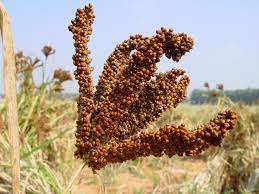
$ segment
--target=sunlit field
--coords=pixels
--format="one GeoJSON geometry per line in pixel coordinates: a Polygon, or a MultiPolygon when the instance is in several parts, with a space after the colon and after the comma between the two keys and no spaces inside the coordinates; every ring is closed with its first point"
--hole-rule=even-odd
{"type": "MultiPolygon", "coordinates": [[[[248,194],[259,193],[259,90],[255,87],[244,89],[230,89],[224,82],[214,83],[205,80],[200,86],[187,91],[192,78],[190,71],[176,65],[167,71],[160,71],[159,67],[164,59],[174,64],[182,61],[185,56],[193,51],[194,63],[200,48],[194,47],[195,39],[188,33],[178,32],[171,28],[163,27],[156,29],[152,35],[132,35],[114,47],[104,64],[97,83],[93,75],[92,58],[89,43],[95,16],[92,4],[76,9],[74,16],[66,27],[71,36],[71,44],[74,48],[69,67],[65,65],[56,68],[55,64],[56,49],[50,44],[44,45],[38,52],[40,56],[35,56],[25,50],[15,50],[9,16],[2,2],[0,2],[0,28],[2,41],[3,81],[0,90],[0,194],[164,194],[248,194]],[[77,83],[77,90],[67,92],[67,85],[77,83]]],[[[222,63],[221,71],[233,80],[236,72],[222,63]]],[[[203,68],[199,75],[210,77],[203,68]]],[[[230,60],[236,60],[236,56],[230,54],[230,60]]],[[[249,66],[241,74],[248,74],[249,66]]],[[[211,51],[216,54],[221,47],[211,51]]],[[[223,48],[223,62],[228,56],[224,58],[225,51],[223,48]]],[[[252,82],[250,79],[241,86],[252,82]]],[[[238,49],[232,49],[238,53],[238,49]]],[[[205,62],[207,58],[203,56],[205,62]]]]}
{"type": "MultiPolygon", "coordinates": [[[[249,177],[259,160],[258,156],[259,106],[250,106],[239,104],[234,104],[224,99],[220,99],[218,105],[196,105],[184,104],[174,109],[167,111],[157,122],[150,125],[149,128],[154,130],[163,125],[173,123],[177,124],[185,123],[189,129],[193,129],[200,124],[206,122],[211,118],[219,111],[227,107],[234,108],[240,116],[237,127],[231,131],[229,136],[225,139],[222,147],[208,150],[201,155],[193,158],[176,156],[169,158],[165,156],[161,158],[149,157],[127,162],[117,165],[110,165],[94,174],[87,168],[78,176],[72,188],[72,193],[190,193],[211,193],[213,189],[220,190],[223,186],[226,193],[235,193],[235,190],[242,191],[247,194],[249,187],[249,177]]],[[[61,193],[71,177],[73,173],[79,166],[81,161],[74,159],[73,155],[75,138],[74,138],[76,115],[76,103],[72,100],[60,100],[56,98],[46,99],[40,94],[29,97],[19,96],[19,116],[21,144],[21,160],[22,190],[26,193],[61,193]]],[[[1,158],[0,183],[1,193],[9,193],[11,188],[11,182],[9,152],[9,147],[4,115],[5,107],[1,99],[0,111],[1,115],[0,158],[1,158]]]]}

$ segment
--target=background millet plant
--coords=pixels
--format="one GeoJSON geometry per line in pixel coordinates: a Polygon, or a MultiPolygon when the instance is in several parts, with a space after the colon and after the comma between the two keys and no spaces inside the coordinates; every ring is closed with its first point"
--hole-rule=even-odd
{"type": "Polygon", "coordinates": [[[190,51],[193,46],[193,42],[192,38],[183,33],[176,33],[171,29],[162,28],[156,31],[155,35],[151,37],[145,37],[141,35],[135,35],[130,37],[117,46],[106,62],[95,92],[94,92],[91,74],[92,68],[89,66],[91,61],[88,56],[90,52],[87,47],[86,44],[92,31],[91,26],[94,20],[92,8],[90,4],[81,9],[77,10],[75,19],[71,23],[69,29],[73,34],[74,44],[76,52],[73,57],[73,62],[76,67],[75,76],[79,83],[78,115],[76,137],[76,145],[77,149],[75,153],[76,157],[81,158],[94,170],[98,170],[109,163],[115,163],[138,158],[138,157],[151,155],[158,156],[167,155],[170,157],[176,154],[180,156],[186,155],[189,156],[197,155],[207,148],[212,145],[219,146],[223,138],[229,130],[233,129],[237,116],[235,112],[228,110],[218,114],[218,116],[205,125],[200,126],[191,131],[186,129],[183,124],[178,126],[172,125],[167,125],[162,127],[157,131],[144,131],[149,123],[154,121],[166,110],[173,106],[175,107],[186,98],[186,89],[189,83],[189,79],[184,70],[180,69],[173,69],[164,73],[156,73],[157,68],[156,65],[160,60],[163,55],[172,60],[178,62],[185,53],[190,51]]]}
{"type": "Polygon", "coordinates": [[[55,69],[53,74],[47,74],[46,70],[48,65],[48,58],[55,53],[55,50],[50,46],[45,45],[42,49],[42,52],[44,56],[44,62],[37,57],[26,56],[21,50],[15,54],[16,76],[17,82],[19,86],[18,97],[18,111],[20,115],[24,115],[29,114],[30,116],[25,117],[19,116],[19,124],[22,126],[21,131],[21,139],[24,143],[24,138],[33,131],[32,129],[36,126],[37,143],[42,143],[44,139],[52,129],[48,124],[50,119],[47,115],[48,112],[53,111],[47,107],[47,103],[48,99],[52,98],[63,90],[63,84],[67,81],[72,80],[71,76],[69,72],[62,69],[55,69]],[[40,81],[34,79],[34,75],[36,70],[40,69],[42,74],[42,78],[40,81]]]}

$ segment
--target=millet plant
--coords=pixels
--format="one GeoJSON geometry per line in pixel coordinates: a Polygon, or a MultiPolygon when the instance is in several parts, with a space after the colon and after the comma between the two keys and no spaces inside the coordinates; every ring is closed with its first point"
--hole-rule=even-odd
{"type": "Polygon", "coordinates": [[[193,130],[187,130],[183,124],[178,126],[172,125],[162,126],[158,131],[145,131],[148,124],[154,121],[165,111],[171,107],[175,107],[186,98],[186,89],[189,83],[189,79],[184,70],[180,69],[173,69],[164,73],[157,73],[157,64],[163,55],[172,60],[177,62],[188,52],[193,48],[193,39],[183,33],[176,33],[171,29],[162,28],[156,31],[155,35],[151,37],[145,37],[139,34],[131,36],[116,47],[106,61],[103,72],[94,91],[91,74],[92,70],[90,66],[91,60],[89,57],[90,52],[86,44],[89,40],[92,30],[91,26],[94,20],[94,16],[91,3],[82,9],[77,10],[75,19],[71,23],[69,29],[73,34],[75,53],[73,57],[73,62],[76,67],[75,76],[79,84],[78,115],[76,137],[76,149],[75,156],[84,160],[87,165],[95,171],[100,169],[110,163],[116,163],[152,155],[159,157],[163,155],[167,155],[171,157],[176,154],[180,156],[186,155],[191,156],[199,154],[210,146],[219,146],[229,130],[233,129],[238,115],[230,109],[220,113],[208,123],[200,126],[193,130]]]}

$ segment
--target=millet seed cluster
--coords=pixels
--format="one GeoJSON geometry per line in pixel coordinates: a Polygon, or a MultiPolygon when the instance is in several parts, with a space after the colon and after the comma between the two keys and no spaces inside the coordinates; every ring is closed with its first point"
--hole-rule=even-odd
{"type": "Polygon", "coordinates": [[[183,33],[174,33],[172,29],[160,28],[153,37],[145,37],[141,35],[134,35],[117,46],[106,62],[95,92],[92,83],[89,51],[86,44],[92,31],[91,27],[94,17],[91,4],[77,10],[75,19],[71,23],[69,29],[73,34],[74,44],[76,53],[73,57],[73,62],[76,67],[75,77],[78,81],[79,87],[78,110],[78,116],[76,136],[76,149],[75,156],[84,160],[93,170],[97,170],[110,163],[122,162],[144,156],[154,155],[155,156],[161,156],[165,154],[170,157],[176,154],[192,156],[200,153],[207,148],[212,145],[216,146],[220,144],[223,138],[229,130],[233,129],[237,116],[233,111],[228,110],[218,114],[218,116],[207,124],[199,127],[195,130],[189,131],[182,125],[179,126],[169,125],[162,127],[157,131],[151,132],[144,131],[148,124],[156,120],[164,111],[173,106],[175,107],[186,98],[186,89],[189,83],[189,79],[184,70],[180,69],[173,69],[165,73],[157,73],[157,64],[163,55],[172,60],[178,62],[185,53],[190,51],[193,46],[193,42],[192,38],[183,33]]]}

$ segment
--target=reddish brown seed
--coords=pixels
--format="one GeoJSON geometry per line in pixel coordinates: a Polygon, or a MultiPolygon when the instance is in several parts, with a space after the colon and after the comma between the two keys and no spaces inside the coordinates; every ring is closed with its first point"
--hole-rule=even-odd
{"type": "Polygon", "coordinates": [[[119,163],[129,160],[135,159],[139,157],[153,155],[159,157],[165,154],[170,157],[176,154],[182,156],[185,154],[191,156],[200,153],[211,145],[218,145],[227,132],[234,127],[234,122],[237,118],[236,114],[232,111],[226,111],[220,114],[206,125],[200,127],[193,131],[189,131],[182,125],[178,126],[170,125],[161,128],[157,131],[147,132],[143,131],[150,123],[154,121],[166,110],[171,107],[175,107],[186,98],[186,90],[190,80],[182,69],[173,69],[164,73],[157,74],[157,63],[163,55],[174,61],[179,61],[185,54],[191,50],[193,46],[193,42],[192,38],[183,33],[174,33],[172,29],[160,28],[153,37],[144,37],[141,35],[133,35],[117,46],[111,55],[107,59],[95,90],[94,91],[91,74],[92,70],[90,66],[91,60],[89,57],[90,52],[87,47],[87,43],[92,32],[91,26],[95,17],[94,17],[91,4],[77,10],[75,19],[71,23],[69,30],[73,33],[75,54],[72,58],[77,70],[74,73],[79,85],[78,112],[78,116],[76,136],[76,147],[75,156],[82,159],[95,171],[105,166],[110,163],[119,163]]]}

